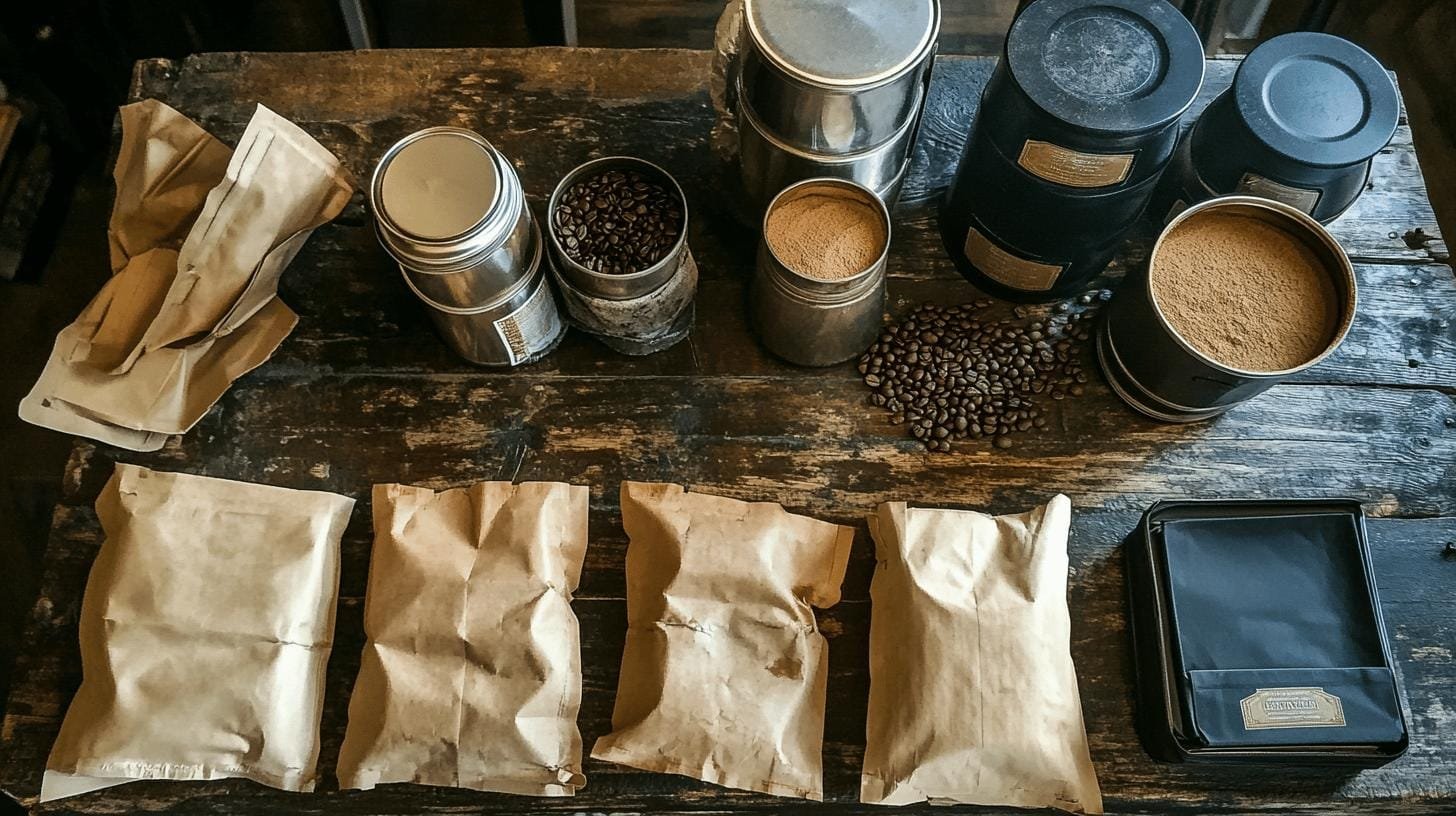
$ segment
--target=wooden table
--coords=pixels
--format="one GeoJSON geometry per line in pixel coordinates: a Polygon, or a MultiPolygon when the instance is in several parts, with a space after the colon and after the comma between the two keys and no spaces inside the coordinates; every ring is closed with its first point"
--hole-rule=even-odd
{"type": "MultiPolygon", "coordinates": [[[[235,141],[259,101],[303,125],[364,179],[388,144],[421,127],[448,123],[477,129],[516,161],[527,193],[538,208],[562,174],[587,158],[625,152],[658,161],[682,182],[692,209],[691,246],[703,273],[692,340],[647,359],[623,358],[578,335],[540,364],[517,371],[482,371],[461,362],[444,349],[382,250],[357,199],[337,222],[318,231],[285,276],[282,296],[303,318],[274,360],[240,381],[192,432],[147,456],[78,441],[54,521],[44,577],[0,735],[0,790],[33,805],[48,751],[80,675],[75,622],[86,573],[102,537],[91,505],[116,462],[354,495],[361,500],[345,538],[340,613],[329,672],[319,793],[286,794],[244,781],[201,783],[144,782],[43,806],[42,812],[381,813],[468,811],[776,811],[803,806],[826,812],[885,812],[855,805],[864,734],[869,581],[874,561],[863,518],[884,499],[1010,513],[1066,492],[1077,506],[1071,544],[1073,641],[1092,752],[1110,811],[1452,813],[1456,802],[1456,561],[1442,558],[1443,544],[1456,538],[1456,288],[1405,125],[1378,159],[1364,198],[1332,228],[1357,261],[1362,312],[1335,358],[1214,422],[1189,426],[1155,424],[1125,409],[1095,376],[1084,397],[1049,403],[1052,424],[1006,451],[966,442],[949,454],[928,454],[870,405],[851,365],[804,371],[774,361],[751,339],[742,306],[757,236],[732,216],[726,174],[710,149],[709,53],[538,49],[513,51],[402,51],[296,55],[220,54],[138,64],[132,95],[163,98],[225,140],[235,141]],[[585,697],[580,722],[587,745],[608,730],[625,624],[622,533],[617,505],[618,483],[626,479],[678,481],[742,499],[779,501],[795,511],[860,527],[842,603],[819,615],[831,654],[824,807],[587,762],[588,786],[575,799],[541,800],[403,785],[367,792],[338,792],[332,775],[362,643],[361,614],[370,542],[369,485],[392,481],[449,487],[486,479],[562,480],[592,485],[591,545],[576,607],[583,631],[585,697]],[[1120,541],[1147,505],[1160,497],[1353,496],[1368,502],[1377,572],[1409,706],[1410,753],[1387,768],[1355,774],[1218,770],[1156,764],[1142,752],[1134,732],[1120,541]]],[[[963,302],[978,297],[947,260],[935,227],[934,203],[950,177],[992,59],[939,59],[914,167],[895,225],[890,292],[895,315],[922,301],[963,302]]],[[[1236,62],[1211,61],[1200,106],[1229,83],[1236,62]]],[[[1149,228],[1131,242],[1111,277],[1145,256],[1149,228]]]]}

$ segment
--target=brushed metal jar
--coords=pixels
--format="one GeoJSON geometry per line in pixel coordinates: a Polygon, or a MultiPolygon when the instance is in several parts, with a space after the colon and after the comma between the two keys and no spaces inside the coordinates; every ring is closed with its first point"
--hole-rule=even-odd
{"type": "Polygon", "coordinates": [[[435,302],[451,307],[472,308],[494,299],[502,290],[516,284],[531,259],[533,221],[520,181],[511,163],[485,139],[470,130],[452,127],[432,127],[410,134],[388,149],[377,165],[369,186],[369,201],[380,243],[395,257],[414,287],[435,302]]]}
{"type": "Polygon", "coordinates": [[[918,116],[936,46],[940,22],[939,0],[744,0],[740,77],[741,94],[758,114],[764,129],[783,142],[807,152],[829,155],[856,154],[887,142],[918,116]]]}
{"type": "Polygon", "coordinates": [[[751,313],[759,337],[769,351],[789,362],[805,366],[828,366],[852,359],[870,345],[881,329],[886,297],[886,271],[891,225],[888,209],[875,192],[850,180],[814,177],[784,188],[772,201],[765,212],[751,296],[751,313]],[[880,221],[883,228],[883,245],[875,260],[866,268],[846,278],[829,280],[811,277],[786,265],[774,252],[768,241],[767,222],[777,208],[807,195],[836,195],[864,204],[880,221]]]}

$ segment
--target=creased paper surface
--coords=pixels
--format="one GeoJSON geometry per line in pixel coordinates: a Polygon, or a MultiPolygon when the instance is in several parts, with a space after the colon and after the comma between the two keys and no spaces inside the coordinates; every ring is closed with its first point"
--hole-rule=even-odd
{"type": "Polygon", "coordinates": [[[541,796],[570,796],[586,782],[581,772],[582,745],[576,722],[581,693],[579,631],[569,600],[578,583],[587,542],[588,488],[558,483],[489,482],[442,492],[394,484],[376,485],[372,494],[375,537],[365,609],[366,644],[353,694],[338,772],[341,787],[369,789],[380,783],[407,782],[541,796]]]}
{"type": "Polygon", "coordinates": [[[883,503],[869,520],[879,563],[871,586],[870,693],[861,801],[900,806],[918,802],[1058,808],[1074,812],[1102,813],[1102,802],[1087,744],[1075,671],[1071,657],[1067,588],[1070,500],[1059,494],[1046,505],[1023,514],[995,517],[968,511],[909,508],[902,502],[883,503]]]}
{"type": "Polygon", "coordinates": [[[621,491],[622,520],[630,539],[627,561],[628,629],[611,731],[595,743],[592,757],[644,770],[681,774],[730,787],[822,801],[822,748],[828,644],[818,630],[811,607],[827,608],[837,603],[853,537],[853,529],[791,514],[775,503],[751,503],[686,491],[679,485],[624,482],[621,491]]]}
{"type": "Polygon", "coordinates": [[[118,188],[109,229],[113,276],[78,318],[59,334],[42,376],[19,408],[25,421],[135,450],[153,450],[192,427],[238,377],[264,363],[297,323],[297,316],[276,297],[279,276],[315,228],[339,214],[353,190],[339,162],[301,129],[260,105],[233,152],[179,113],[154,99],[122,107],[123,139],[114,176],[118,188]]]}
{"type": "Polygon", "coordinates": [[[67,711],[43,778],[41,801],[141,779],[201,780],[240,777],[287,790],[311,790],[315,783],[325,669],[332,642],[339,567],[339,542],[355,501],[347,497],[118,465],[96,504],[105,537],[88,579],[79,622],[83,680],[67,711]]]}

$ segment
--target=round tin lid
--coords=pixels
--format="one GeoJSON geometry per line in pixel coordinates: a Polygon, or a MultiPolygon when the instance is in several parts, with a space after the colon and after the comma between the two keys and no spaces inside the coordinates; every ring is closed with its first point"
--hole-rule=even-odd
{"type": "Polygon", "coordinates": [[[374,207],[400,231],[419,240],[440,241],[461,237],[486,220],[500,196],[500,182],[494,160],[488,145],[472,132],[453,128],[437,128],[421,132],[403,142],[383,159],[374,207]]]}
{"type": "Polygon", "coordinates": [[[1372,55],[1351,42],[1332,35],[1312,32],[1296,32],[1275,37],[1255,48],[1238,69],[1234,83],[1234,99],[1240,115],[1255,137],[1277,153],[1305,164],[1328,167],[1346,166],[1367,160],[1386,145],[1393,136],[1401,109],[1395,85],[1382,65],[1372,55]]]}
{"type": "Polygon", "coordinates": [[[1056,119],[1087,130],[1133,134],[1175,121],[1194,100],[1203,81],[1204,61],[1201,39],[1186,18],[1164,0],[1039,0],[1030,5],[1015,19],[1006,39],[1006,59],[1013,79],[1033,103],[1056,119]]]}
{"type": "Polygon", "coordinates": [[[932,45],[939,28],[938,0],[743,0],[747,30],[762,54],[786,74],[808,83],[835,87],[872,85],[897,75],[916,63],[932,45]]]}

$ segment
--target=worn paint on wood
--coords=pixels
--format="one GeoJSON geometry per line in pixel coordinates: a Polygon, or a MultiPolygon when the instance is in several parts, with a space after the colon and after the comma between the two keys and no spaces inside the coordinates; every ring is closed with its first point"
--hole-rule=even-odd
{"type": "MultiPolygon", "coordinates": [[[[831,653],[824,811],[875,813],[855,805],[867,690],[868,585],[874,562],[862,519],[879,500],[895,499],[1000,512],[1017,511],[1064,491],[1078,508],[1071,540],[1073,643],[1094,759],[1113,812],[1444,813],[1456,808],[1456,606],[1456,564],[1439,553],[1456,534],[1456,293],[1405,126],[1378,159],[1370,190],[1332,229],[1357,258],[1363,312],[1337,357],[1214,422],[1187,427],[1156,424],[1126,410],[1094,376],[1084,397],[1046,403],[1052,422],[1045,433],[1019,436],[1009,452],[964,442],[951,455],[929,455],[871,406],[850,365],[815,371],[784,366],[763,352],[748,332],[742,307],[756,236],[737,219],[726,173],[708,147],[707,53],[532,49],[515,51],[416,51],[305,55],[224,54],[139,64],[133,92],[161,97],[229,141],[240,135],[255,102],[263,101],[316,135],[362,178],[388,143],[419,127],[450,122],[478,129],[513,159],[536,207],[569,168],[591,157],[626,152],[661,163],[681,181],[693,210],[691,245],[703,271],[697,325],[690,340],[651,358],[625,358],[575,334],[546,361],[523,371],[481,371],[458,361],[441,345],[374,239],[359,201],[315,235],[286,274],[281,294],[303,320],[272,361],[240,381],[191,433],[146,456],[79,442],[67,472],[65,499],[55,518],[42,586],[0,733],[0,789],[30,804],[61,716],[80,678],[75,633],[81,590],[101,537],[91,505],[116,461],[293,487],[335,490],[362,498],[344,540],[342,595],[323,726],[323,791],[313,795],[282,794],[248,782],[142,783],[39,807],[45,814],[161,809],[179,813],[378,812],[778,812],[791,802],[587,761],[589,784],[575,799],[543,801],[414,786],[338,793],[332,775],[362,641],[362,602],[370,538],[367,488],[383,480],[452,487],[483,479],[554,479],[592,485],[591,544],[576,607],[584,631],[582,729],[588,743],[608,730],[625,623],[622,534],[615,489],[622,478],[673,480],[745,499],[781,501],[793,510],[860,527],[841,604],[819,616],[831,653]],[[1381,595],[1410,706],[1412,751],[1388,768],[1356,774],[1265,772],[1158,765],[1143,755],[1134,735],[1120,540],[1154,499],[1192,496],[1353,496],[1367,503],[1381,595]],[[1417,229],[1433,240],[1406,240],[1417,229]]],[[[893,314],[926,300],[959,303],[979,296],[955,274],[937,235],[933,203],[951,174],[991,60],[941,58],[904,205],[895,216],[890,291],[893,314]]],[[[1150,227],[1133,239],[1106,279],[1113,282],[1145,255],[1150,227]]],[[[1212,60],[1200,106],[1229,83],[1235,63],[1212,60]]]]}

